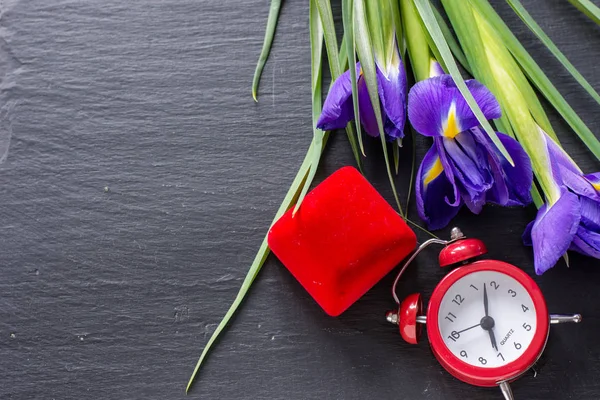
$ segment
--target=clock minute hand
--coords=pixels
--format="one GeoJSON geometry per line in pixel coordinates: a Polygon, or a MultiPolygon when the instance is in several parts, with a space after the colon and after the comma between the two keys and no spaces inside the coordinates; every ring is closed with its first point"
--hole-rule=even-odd
{"type": "Polygon", "coordinates": [[[490,337],[491,345],[497,352],[498,350],[497,344],[493,330],[494,325],[494,321],[489,315],[489,306],[486,285],[484,282],[484,291],[483,295],[484,309],[485,315],[483,319],[481,324],[483,329],[487,331],[490,337]]]}
{"type": "Polygon", "coordinates": [[[488,299],[486,285],[484,282],[484,290],[483,295],[484,309],[485,315],[487,318],[488,314],[488,299]]]}

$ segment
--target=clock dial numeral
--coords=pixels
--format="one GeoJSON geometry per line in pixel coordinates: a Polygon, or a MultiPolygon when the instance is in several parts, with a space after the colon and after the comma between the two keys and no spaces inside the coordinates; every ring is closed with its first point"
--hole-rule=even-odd
{"type": "Polygon", "coordinates": [[[464,302],[464,298],[459,294],[458,293],[452,301],[454,303],[458,305],[460,305],[464,302]]]}
{"type": "Polygon", "coordinates": [[[517,293],[514,290],[510,289],[509,288],[508,292],[513,298],[516,297],[517,293]]]}
{"type": "Polygon", "coordinates": [[[479,361],[482,365],[486,365],[487,364],[487,360],[485,358],[481,357],[479,357],[478,361],[479,359],[479,361]]]}
{"type": "Polygon", "coordinates": [[[460,356],[464,358],[468,358],[467,352],[464,350],[463,349],[460,353],[460,356]]]}
{"type": "Polygon", "coordinates": [[[454,322],[454,319],[458,318],[452,313],[450,311],[447,316],[444,318],[446,319],[450,321],[450,322],[454,322]]]}
{"type": "Polygon", "coordinates": [[[498,353],[497,357],[499,357],[503,360],[501,361],[505,361],[505,359],[503,355],[501,354],[503,353],[498,353]]]}
{"type": "Polygon", "coordinates": [[[496,291],[499,287],[499,283],[498,285],[495,281],[491,281],[490,283],[490,287],[491,285],[496,291]]]}
{"type": "Polygon", "coordinates": [[[456,342],[456,340],[460,338],[460,333],[456,331],[452,331],[448,338],[456,342]]]}
{"type": "Polygon", "coordinates": [[[529,309],[528,307],[523,304],[521,304],[523,312],[527,312],[529,309]]]}
{"type": "Polygon", "coordinates": [[[526,331],[531,331],[532,328],[531,325],[530,325],[526,323],[525,324],[524,322],[523,327],[526,331]]]}
{"type": "Polygon", "coordinates": [[[523,347],[522,346],[520,343],[514,342],[514,345],[515,349],[519,350],[523,347]]]}
{"type": "Polygon", "coordinates": [[[469,286],[478,291],[479,289],[475,286],[472,284],[469,286]]]}

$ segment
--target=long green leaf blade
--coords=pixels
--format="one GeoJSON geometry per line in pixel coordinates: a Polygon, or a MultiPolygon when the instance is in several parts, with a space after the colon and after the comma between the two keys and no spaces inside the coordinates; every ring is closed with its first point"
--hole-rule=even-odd
{"type": "MultiPolygon", "coordinates": [[[[317,171],[323,147],[323,142],[324,132],[315,126],[322,110],[322,77],[321,73],[323,41],[325,36],[324,29],[320,15],[323,15],[322,10],[317,10],[319,0],[310,0],[309,15],[309,26],[311,49],[311,80],[313,135],[313,147],[312,160],[307,180],[312,181],[317,171]]],[[[294,210],[294,215],[298,211],[301,204],[309,189],[309,185],[305,185],[301,192],[294,210]]],[[[339,71],[339,59],[335,58],[336,66],[336,71],[339,71]]],[[[337,47],[332,51],[337,57],[337,47]]],[[[330,46],[335,46],[331,42],[330,46]]],[[[330,60],[330,66],[333,65],[330,60]]]]}
{"type": "MultiPolygon", "coordinates": [[[[187,384],[186,392],[189,392],[200,369],[213,346],[243,301],[264,263],[270,251],[268,246],[266,235],[251,265],[235,299],[206,344],[187,384]]],[[[277,212],[273,220],[271,225],[277,221],[294,203],[303,187],[310,184],[306,177],[312,162],[312,155],[314,151],[313,143],[311,143],[304,160],[295,178],[277,212]]],[[[327,133],[324,140],[327,141],[327,133]]]]}
{"type": "Polygon", "coordinates": [[[465,83],[450,50],[436,19],[429,0],[414,0],[418,11],[427,29],[438,49],[451,76],[479,122],[492,141],[510,164],[514,166],[514,162],[510,155],[485,117],[465,83]]]}
{"type": "Polygon", "coordinates": [[[600,25],[600,8],[594,4],[589,0],[567,0],[572,4],[591,19],[596,23],[600,25]]]}
{"type": "MultiPolygon", "coordinates": [[[[402,58],[404,55],[401,47],[404,42],[403,31],[404,33],[401,18],[400,5],[398,0],[389,0],[389,8],[393,18],[395,35],[396,35],[396,45],[399,49],[402,58]]],[[[391,61],[391,56],[393,52],[393,49],[390,49],[390,63],[391,61]]]]}
{"type": "MultiPolygon", "coordinates": [[[[190,390],[204,361],[217,340],[245,298],[251,286],[261,269],[270,251],[268,245],[266,235],[244,279],[236,297],[223,318],[218,325],[204,348],[187,384],[186,393],[190,390]]],[[[311,168],[319,163],[319,159],[329,136],[329,132],[323,132],[321,137],[319,149],[317,146],[317,141],[313,139],[302,164],[300,167],[296,176],[276,213],[271,225],[275,223],[299,198],[302,191],[306,188],[310,187],[315,174],[310,174],[311,168]]],[[[319,94],[318,103],[320,105],[320,98],[322,58],[317,56],[311,68],[318,73],[313,77],[312,82],[313,91],[317,89],[319,94]]],[[[322,46],[319,53],[319,49],[316,45],[312,52],[313,54],[322,53],[322,46]]],[[[322,44],[323,38],[321,33],[320,42],[317,34],[314,42],[322,44]]],[[[313,116],[317,113],[316,105],[313,108],[313,116]]]]}
{"type": "MultiPolygon", "coordinates": [[[[335,27],[331,7],[330,0],[316,0],[316,5],[324,33],[325,45],[327,52],[332,81],[334,81],[341,75],[342,71],[341,64],[346,62],[340,60],[338,49],[335,27]]],[[[351,124],[348,124],[346,131],[349,142],[357,164],[361,168],[362,164],[359,152],[357,139],[352,127],[351,124]]],[[[347,48],[342,51],[347,51],[347,48]]]]}
{"type": "Polygon", "coordinates": [[[430,72],[431,51],[428,42],[426,33],[416,9],[412,0],[408,0],[400,2],[401,10],[401,15],[403,24],[404,32],[411,67],[416,81],[420,81],[429,78],[430,72]]]}
{"type": "Polygon", "coordinates": [[[536,87],[560,114],[596,158],[600,160],[600,142],[560,93],[535,61],[506,25],[500,17],[486,0],[471,0],[473,4],[477,6],[479,10],[489,23],[496,31],[501,36],[504,43],[527,76],[536,87]]]}
{"type": "Polygon", "coordinates": [[[337,79],[341,73],[337,41],[334,22],[331,7],[330,0],[316,0],[316,4],[321,23],[322,23],[322,29],[324,34],[325,44],[327,51],[329,66],[333,80],[337,79]]]}
{"type": "Polygon", "coordinates": [[[367,23],[367,16],[365,12],[364,0],[355,0],[354,5],[354,23],[356,48],[363,72],[363,77],[365,81],[369,95],[376,118],[380,134],[385,162],[389,179],[394,197],[398,208],[401,215],[404,216],[395,185],[393,174],[387,150],[387,146],[382,118],[378,93],[378,88],[374,55],[367,23]]]}
{"type": "Polygon", "coordinates": [[[410,208],[410,201],[415,177],[416,169],[415,171],[416,165],[416,132],[412,126],[410,127],[411,134],[411,143],[412,151],[411,170],[409,183],[407,196],[406,207],[406,213],[408,217],[410,208]]]}
{"type": "Polygon", "coordinates": [[[397,139],[397,141],[392,142],[392,149],[394,166],[394,170],[396,175],[398,175],[399,171],[399,167],[400,155],[399,153],[400,149],[401,139],[397,139]]]}
{"type": "Polygon", "coordinates": [[[521,19],[538,38],[551,52],[561,63],[564,67],[591,96],[600,104],[600,96],[597,92],[581,74],[576,68],[558,48],[523,6],[519,0],[506,0],[508,4],[512,7],[515,12],[521,19]]]}
{"type": "Polygon", "coordinates": [[[339,55],[340,71],[345,71],[348,67],[348,53],[347,36],[344,34],[341,41],[340,46],[339,55]]]}
{"type": "Polygon", "coordinates": [[[432,7],[434,13],[444,37],[451,51],[455,57],[463,67],[466,71],[472,75],[471,68],[465,54],[455,38],[443,17],[438,10],[434,7],[432,7]]]}
{"type": "Polygon", "coordinates": [[[263,70],[271,49],[276,27],[277,25],[279,14],[281,8],[282,0],[272,0],[271,2],[263,44],[257,65],[255,71],[252,84],[252,96],[255,102],[257,100],[257,92],[263,70]]]}
{"type": "Polygon", "coordinates": [[[381,66],[385,66],[386,59],[385,50],[384,37],[382,29],[382,22],[386,19],[381,15],[380,8],[380,0],[368,0],[364,2],[365,15],[366,17],[365,23],[368,28],[369,35],[372,51],[375,56],[376,61],[380,63],[381,66]]]}
{"type": "MultiPolygon", "coordinates": [[[[526,103],[537,124],[541,127],[549,134],[554,137],[556,136],[552,126],[540,101],[537,94],[534,90],[519,66],[508,48],[505,44],[504,46],[498,49],[490,50],[493,52],[506,52],[506,54],[500,57],[504,59],[507,64],[505,71],[516,84],[519,90],[526,100],[526,103]]],[[[481,15],[486,18],[480,18],[486,26],[490,25],[490,29],[494,29],[490,24],[490,19],[495,19],[499,22],[504,25],[505,32],[500,32],[496,33],[503,39],[501,43],[510,42],[510,38],[505,36],[506,35],[515,37],[509,29],[491,6],[487,0],[472,0],[472,15],[481,15]],[[487,5],[484,7],[480,6],[483,4],[487,5]]],[[[474,75],[479,79],[483,79],[484,83],[491,86],[493,92],[498,91],[502,88],[495,86],[498,84],[495,79],[490,76],[491,70],[486,70],[474,75]],[[491,80],[487,79],[489,75],[491,80]]],[[[502,122],[505,128],[498,128],[507,134],[511,134],[512,127],[508,119],[507,113],[503,113],[502,117],[495,122],[502,122]]],[[[478,47],[485,47],[480,37],[478,47]]],[[[477,63],[485,58],[477,58],[477,63]]]]}
{"type": "Polygon", "coordinates": [[[366,157],[362,137],[362,130],[360,122],[360,117],[358,101],[358,95],[356,69],[357,62],[355,48],[355,39],[353,25],[353,0],[342,0],[342,17],[343,27],[347,41],[346,40],[348,63],[350,72],[352,87],[352,91],[353,107],[356,124],[356,133],[361,153],[366,157]]]}

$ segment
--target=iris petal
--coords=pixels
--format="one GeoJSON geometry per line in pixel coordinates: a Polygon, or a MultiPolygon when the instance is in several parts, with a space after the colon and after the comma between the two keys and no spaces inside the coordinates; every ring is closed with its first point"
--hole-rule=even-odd
{"type": "MultiPolygon", "coordinates": [[[[351,82],[350,69],[338,77],[331,87],[324,103],[322,111],[317,123],[318,128],[324,130],[342,129],[354,118],[352,98],[352,84],[351,82]]],[[[357,64],[357,74],[360,67],[359,62],[357,64]]]]}
{"type": "Polygon", "coordinates": [[[449,205],[454,206],[458,206],[461,202],[460,197],[460,193],[456,184],[455,176],[451,162],[445,151],[443,143],[443,138],[437,136],[434,140],[434,145],[436,148],[437,153],[444,169],[445,174],[448,180],[453,188],[453,201],[448,197],[445,198],[445,200],[449,205]]]}
{"type": "Polygon", "coordinates": [[[581,221],[576,236],[574,237],[571,249],[583,254],[600,259],[600,203],[584,197],[580,197],[581,210],[581,221]]]}
{"type": "Polygon", "coordinates": [[[580,227],[577,234],[574,238],[570,249],[578,252],[584,255],[594,257],[600,259],[600,235],[594,232],[586,231],[584,228],[580,227]]]}
{"type": "Polygon", "coordinates": [[[569,248],[577,231],[580,220],[580,206],[578,198],[575,194],[563,189],[560,197],[557,202],[550,207],[546,205],[542,206],[539,211],[531,230],[531,239],[534,249],[534,262],[536,274],[540,275],[555,265],[558,260],[569,248]]]}
{"type": "Polygon", "coordinates": [[[399,138],[403,138],[404,134],[403,130],[398,129],[389,118],[386,117],[385,120],[384,126],[384,130],[386,134],[386,138],[388,141],[392,141],[399,138]]]}
{"type": "Polygon", "coordinates": [[[531,235],[532,229],[536,221],[534,220],[529,223],[526,227],[522,235],[522,240],[524,245],[527,246],[533,246],[532,238],[531,235]]]}
{"type": "Polygon", "coordinates": [[[540,128],[539,128],[543,135],[546,142],[548,153],[552,160],[552,162],[557,164],[561,166],[561,169],[567,169],[574,173],[578,175],[582,175],[582,172],[575,162],[572,159],[549,135],[540,128]]]}
{"type": "Polygon", "coordinates": [[[590,199],[584,197],[580,197],[580,202],[581,222],[586,228],[594,230],[600,232],[600,203],[590,199]]]}
{"type": "Polygon", "coordinates": [[[589,181],[594,189],[595,189],[597,193],[600,193],[600,172],[596,172],[598,173],[594,173],[586,175],[585,174],[585,179],[589,181]]]}
{"type": "Polygon", "coordinates": [[[361,123],[369,136],[378,137],[380,136],[377,122],[374,110],[371,102],[366,84],[364,77],[360,74],[358,81],[358,96],[359,110],[361,123]]]}
{"type": "Polygon", "coordinates": [[[483,158],[469,130],[460,134],[454,139],[443,138],[444,147],[451,161],[450,165],[455,175],[460,183],[459,187],[462,198],[469,209],[474,213],[480,213],[485,203],[486,193],[491,187],[493,183],[493,178],[489,171],[489,165],[484,156],[483,158]]]}
{"type": "Polygon", "coordinates": [[[407,83],[405,71],[397,49],[396,49],[393,56],[391,67],[386,77],[378,67],[377,72],[379,95],[384,113],[387,117],[393,126],[386,129],[386,133],[393,138],[398,138],[404,136],[403,132],[406,119],[406,99],[407,83]]]}
{"type": "Polygon", "coordinates": [[[504,173],[500,159],[503,157],[497,150],[494,144],[492,144],[491,140],[479,126],[470,130],[474,141],[476,142],[482,153],[486,154],[490,172],[492,175],[494,182],[492,186],[486,194],[486,201],[487,201],[501,205],[508,205],[509,201],[509,190],[506,183],[504,173]]]}
{"type": "MultiPolygon", "coordinates": [[[[478,121],[452,79],[451,75],[442,75],[419,82],[413,86],[409,94],[408,107],[408,113],[411,123],[417,131],[426,136],[443,136],[452,137],[461,132],[479,125],[478,121]]],[[[482,84],[474,80],[467,80],[466,84],[487,119],[494,119],[501,116],[500,106],[491,92],[482,84]]]]}
{"type": "MultiPolygon", "coordinates": [[[[509,191],[509,198],[507,203],[501,205],[515,206],[517,205],[524,206],[530,204],[532,200],[531,194],[531,190],[533,179],[533,173],[530,159],[520,144],[514,139],[504,134],[497,132],[498,137],[512,158],[515,165],[513,166],[502,156],[498,149],[494,146],[494,150],[500,161],[505,183],[509,191]]],[[[493,201],[497,199],[489,199],[493,201]]]]}
{"type": "Polygon", "coordinates": [[[460,199],[455,198],[456,205],[451,205],[448,197],[454,195],[454,189],[444,172],[444,168],[438,154],[436,146],[434,144],[426,154],[419,168],[416,184],[416,196],[417,208],[420,218],[426,222],[429,228],[433,230],[445,227],[458,212],[461,206],[460,199]]]}
{"type": "Polygon", "coordinates": [[[560,176],[563,183],[570,189],[577,194],[581,196],[600,201],[600,193],[598,192],[590,181],[580,174],[577,174],[568,169],[564,168],[560,168],[560,176]]]}

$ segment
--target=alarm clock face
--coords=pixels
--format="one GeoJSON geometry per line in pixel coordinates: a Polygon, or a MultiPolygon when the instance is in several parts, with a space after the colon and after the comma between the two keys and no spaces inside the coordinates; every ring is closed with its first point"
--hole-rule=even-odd
{"type": "Polygon", "coordinates": [[[510,275],[497,271],[484,270],[472,272],[461,277],[452,283],[441,299],[437,321],[442,340],[451,353],[466,364],[482,368],[498,368],[513,362],[523,355],[531,344],[537,330],[537,314],[533,299],[530,294],[521,283],[510,275]]]}
{"type": "Polygon", "coordinates": [[[543,294],[531,277],[518,267],[496,260],[481,260],[454,269],[442,279],[433,292],[429,302],[427,314],[427,330],[432,351],[442,366],[455,377],[467,383],[479,386],[490,387],[518,377],[530,368],[543,352],[549,332],[549,317],[543,294]]]}

